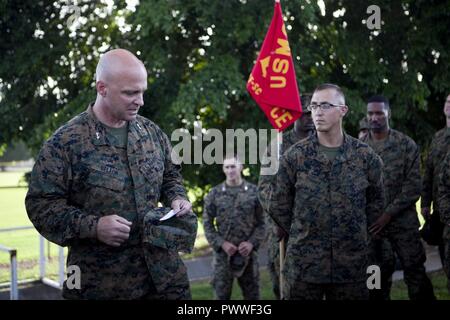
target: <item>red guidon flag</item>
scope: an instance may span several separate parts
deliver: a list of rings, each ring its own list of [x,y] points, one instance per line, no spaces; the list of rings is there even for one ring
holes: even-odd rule
[[[285,27],[283,20],[280,2],[276,0],[274,10],[274,14],[270,26],[263,43],[260,53],[247,82],[247,89],[252,97],[264,112],[267,117],[274,128],[282,131],[298,119],[302,113],[302,109],[296,79],[294,67]]]

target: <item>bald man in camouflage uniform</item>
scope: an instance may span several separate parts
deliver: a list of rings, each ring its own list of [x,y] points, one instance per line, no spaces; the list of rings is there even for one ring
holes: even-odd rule
[[[273,219],[289,236],[285,263],[282,270],[285,281],[282,289],[284,299],[317,300],[353,300],[368,299],[367,274],[369,247],[368,225],[380,215],[384,206],[384,198],[382,178],[382,161],[368,146],[344,133],[342,129],[342,120],[348,111],[342,91],[338,86],[331,84],[324,84],[315,89],[311,102],[310,107],[317,133],[295,144],[282,155],[276,182],[269,205],[269,214]]]
[[[264,219],[257,195],[257,187],[241,178],[242,164],[234,157],[224,159],[223,169],[226,176],[226,181],[212,188],[205,199],[203,217],[203,221],[206,238],[214,250],[212,283],[216,298],[220,300],[230,300],[234,278],[236,278],[241,289],[245,300],[259,300],[259,275],[257,251],[264,239],[265,233]],[[240,272],[234,273],[230,261],[235,258],[247,260],[247,264]]]
[[[447,151],[450,150],[450,95],[447,95],[443,110],[446,120],[446,126],[436,133],[431,143],[425,166],[425,169],[421,199],[421,213],[425,220],[431,219],[434,226],[436,227],[434,231],[442,234],[444,228],[437,205],[437,194],[439,181],[439,177],[443,162]],[[438,244],[439,253],[442,261],[444,261],[444,242],[441,236],[441,240]],[[431,204],[433,204],[433,211],[431,215]]]
[[[421,182],[419,158],[419,149],[413,140],[404,134],[389,127],[390,108],[388,100],[382,96],[374,96],[368,100],[367,109],[367,114],[370,127],[370,134],[363,140],[383,159],[386,195],[386,206],[382,215],[371,227],[371,231],[375,236],[379,235],[388,239],[399,258],[403,267],[405,281],[408,287],[408,293],[411,300],[435,300],[432,284],[426,274],[424,264],[426,260],[426,254],[419,233],[419,222],[416,210],[416,203],[419,198],[421,190]],[[390,277],[394,270],[388,271],[381,269],[382,277]],[[386,290],[385,296],[389,297],[390,287],[382,287],[381,290]],[[383,267],[383,261],[378,262]]]
[[[448,151],[446,156],[442,164],[442,168],[439,179],[438,192],[437,204],[439,208],[439,212],[441,213],[441,219],[444,224],[444,234],[443,238],[444,242],[444,269],[447,276],[447,288],[450,295],[450,151]]]
[[[69,247],[67,265],[77,265],[81,272],[81,288],[73,288],[64,283],[63,297],[67,299],[190,299],[190,292],[186,269],[177,252],[143,243],[143,220],[147,213],[157,207],[159,200],[171,207],[181,216],[186,214],[193,215],[183,185],[179,167],[171,162],[171,148],[169,139],[155,123],[136,114],[143,103],[143,93],[147,86],[147,73],[142,63],[131,53],[121,48],[107,52],[101,59],[97,68],[96,80],[97,98],[85,111],[61,127],[44,143],[33,169],[25,202],[29,218],[40,233],[49,240],[59,245]]]
[[[268,261],[268,269],[271,279],[273,292],[277,300],[280,299],[280,280],[279,276],[280,272],[280,250],[279,246],[281,239],[284,239],[287,244],[287,234],[284,233],[282,229],[275,224],[268,214],[267,209],[271,189],[276,181],[276,177],[275,174],[267,175],[260,174],[258,185],[258,195],[262,206],[264,210],[264,214],[267,227]],[[293,145],[299,141],[307,137],[315,132],[315,128],[311,116],[311,112],[307,109],[312,95],[302,95],[301,97],[303,112],[302,117],[295,121],[293,129],[283,133],[282,139],[282,143],[280,147],[280,154],[282,154]],[[266,152],[268,157],[270,157],[270,148],[268,148]]]

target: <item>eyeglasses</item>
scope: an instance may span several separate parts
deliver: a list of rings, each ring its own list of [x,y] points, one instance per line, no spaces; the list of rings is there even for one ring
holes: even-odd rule
[[[311,103],[307,108],[310,112],[315,111],[319,108],[322,110],[328,110],[332,108],[346,106],[344,105],[337,105],[326,102],[323,102],[319,104],[317,103]]]

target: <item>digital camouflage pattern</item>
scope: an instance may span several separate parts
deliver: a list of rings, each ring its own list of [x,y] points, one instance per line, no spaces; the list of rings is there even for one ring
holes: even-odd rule
[[[450,147],[450,128],[444,127],[435,134],[429,149],[425,164],[423,181],[423,185],[421,197],[421,207],[433,208],[432,214],[425,228],[420,229],[422,237],[429,245],[437,245],[442,263],[444,264],[445,256],[445,243],[443,239],[444,227],[442,214],[439,211],[437,203],[439,178],[443,162],[446,154]]]
[[[425,251],[418,231],[419,225],[416,209],[416,203],[420,196],[422,184],[421,183],[419,149],[413,140],[401,132],[391,129],[388,136],[385,140],[377,142],[373,140],[371,134],[363,139],[383,160],[384,184],[386,195],[386,206],[384,212],[391,215],[392,219],[382,232],[382,236],[387,238],[391,244],[393,249],[397,254],[403,266],[405,281],[408,286],[408,292],[410,299],[432,299],[434,295],[431,283],[426,274],[424,264],[426,257]],[[379,261],[380,266],[386,265],[386,262]]]
[[[236,278],[239,286],[241,289],[244,300],[260,300],[259,279],[259,271],[258,256],[256,252],[254,251],[250,254],[248,263],[241,276],[238,277],[233,273],[229,263],[229,258],[225,252],[223,250],[214,253],[213,260],[213,270],[214,268],[213,276],[211,283],[214,289],[216,299],[221,300],[230,300],[234,278]]]
[[[446,226],[450,226],[450,150],[448,150],[445,158],[442,164],[442,169],[440,173],[439,179],[438,194],[438,198],[437,202],[439,207],[439,209],[442,214],[442,221]],[[448,238],[446,239],[450,239],[450,234],[447,234]]]
[[[225,300],[230,298],[233,279],[234,278],[229,264],[228,257],[221,247],[224,241],[232,242],[236,247],[242,242],[247,241],[253,244],[253,250],[251,254],[251,260],[248,264],[242,276],[237,278],[243,292],[245,299],[259,299],[259,274],[257,262],[257,251],[264,240],[265,234],[265,228],[262,210],[257,197],[257,187],[254,185],[244,180],[240,186],[234,187],[227,186],[225,182],[213,187],[206,197],[204,202],[203,221],[206,238],[214,250],[213,271],[213,276],[212,283],[218,299]]]
[[[415,205],[420,196],[421,188],[420,163],[419,150],[416,144],[412,139],[400,132],[390,128],[389,134],[387,139],[381,142],[374,141],[370,133],[362,140],[367,144],[382,158],[384,165],[384,182],[386,197],[386,205],[385,212],[393,218],[387,227],[391,228],[398,227],[413,229],[418,229],[419,223]]]
[[[126,149],[114,145],[105,128],[96,118],[90,105],[88,110],[75,117],[55,132],[49,140],[44,143],[33,169],[29,189],[25,200],[28,216],[38,231],[49,240],[60,245],[69,247],[67,265],[78,265],[81,271],[81,290],[69,289],[64,284],[63,297],[70,299],[133,299],[151,295],[163,298],[190,298],[186,269],[177,252],[142,244],[143,217],[161,201],[169,206],[175,198],[186,198],[179,167],[173,164],[170,157],[171,149],[170,142],[161,129],[148,119],[139,116],[128,124],[128,144]],[[119,247],[108,246],[96,239],[96,227],[100,217],[113,214],[121,216],[133,222],[129,239]]]
[[[282,271],[285,278],[283,296],[288,299],[298,295],[295,282],[320,283],[355,283],[367,280],[366,268],[368,261],[369,245],[368,226],[381,215],[384,205],[382,163],[379,157],[365,144],[345,134],[339,155],[331,163],[321,151],[320,153],[317,135],[315,134],[290,147],[282,156],[275,189],[274,188],[268,210],[270,215],[279,226],[289,233],[285,263]]]
[[[430,207],[432,203],[437,204],[437,198],[440,172],[447,152],[450,148],[450,130],[446,127],[436,133],[431,143],[425,166],[421,199],[421,207]],[[433,213],[439,213],[436,206]]]
[[[444,253],[445,258],[443,264],[448,279],[447,286],[450,294],[450,151],[448,151],[446,156],[442,164],[442,168],[439,179],[438,192],[438,197],[437,201],[441,215],[442,221],[444,224],[444,235],[445,255]]]
[[[198,225],[197,221],[197,217],[192,211],[180,217],[176,216],[162,221],[160,219],[172,210],[170,207],[160,207],[151,210],[144,216],[143,223],[143,242],[158,247],[173,251],[187,253],[191,253],[193,249],[197,233],[197,229]]]
[[[280,269],[280,256],[279,243],[277,233],[277,226],[270,217],[266,209],[269,204],[270,191],[272,190],[276,181],[276,175],[260,175],[258,183],[258,195],[261,205],[262,205],[267,228],[268,263],[268,270],[270,275],[274,294],[278,300],[280,297],[279,279]],[[294,128],[284,133],[280,147],[280,154],[282,154],[294,144],[301,140]],[[267,152],[266,156],[270,158],[270,148],[267,148],[266,152]]]
[[[265,211],[269,203],[269,199],[271,190],[276,182],[276,174],[272,175],[260,175],[258,183],[258,196],[259,200]],[[281,155],[294,144],[301,140],[299,136],[294,129],[292,129],[283,133],[282,138],[282,142],[280,146],[280,155]],[[268,147],[266,151],[265,157],[270,157],[271,153]]]

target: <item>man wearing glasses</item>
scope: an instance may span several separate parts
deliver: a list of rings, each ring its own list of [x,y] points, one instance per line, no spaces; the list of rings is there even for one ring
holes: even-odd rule
[[[342,90],[334,84],[322,84],[315,89],[309,106],[317,133],[295,144],[282,155],[276,185],[270,201],[269,214],[282,229],[289,234],[285,263],[282,270],[285,280],[282,290],[285,299],[318,300],[353,300],[368,299],[369,294],[366,282],[367,278],[368,244],[368,226],[380,216],[384,207],[384,197],[381,159],[367,145],[343,132],[342,120],[348,111]]]
[[[267,236],[268,252],[268,260],[267,265],[272,283],[272,289],[276,299],[280,300],[280,240],[285,239],[286,244],[287,236],[283,230],[274,223],[267,213],[266,204],[270,204],[270,193],[274,186],[276,179],[276,175],[265,175],[261,174],[258,183],[258,188],[259,198],[264,211],[266,222],[269,227]],[[280,154],[299,141],[306,138],[315,132],[315,128],[312,119],[311,112],[308,108],[311,98],[311,94],[305,94],[301,96],[301,100],[303,111],[303,115],[295,121],[293,129],[283,133],[282,139],[282,143],[280,147]],[[270,148],[267,148],[267,157],[270,157]]]

